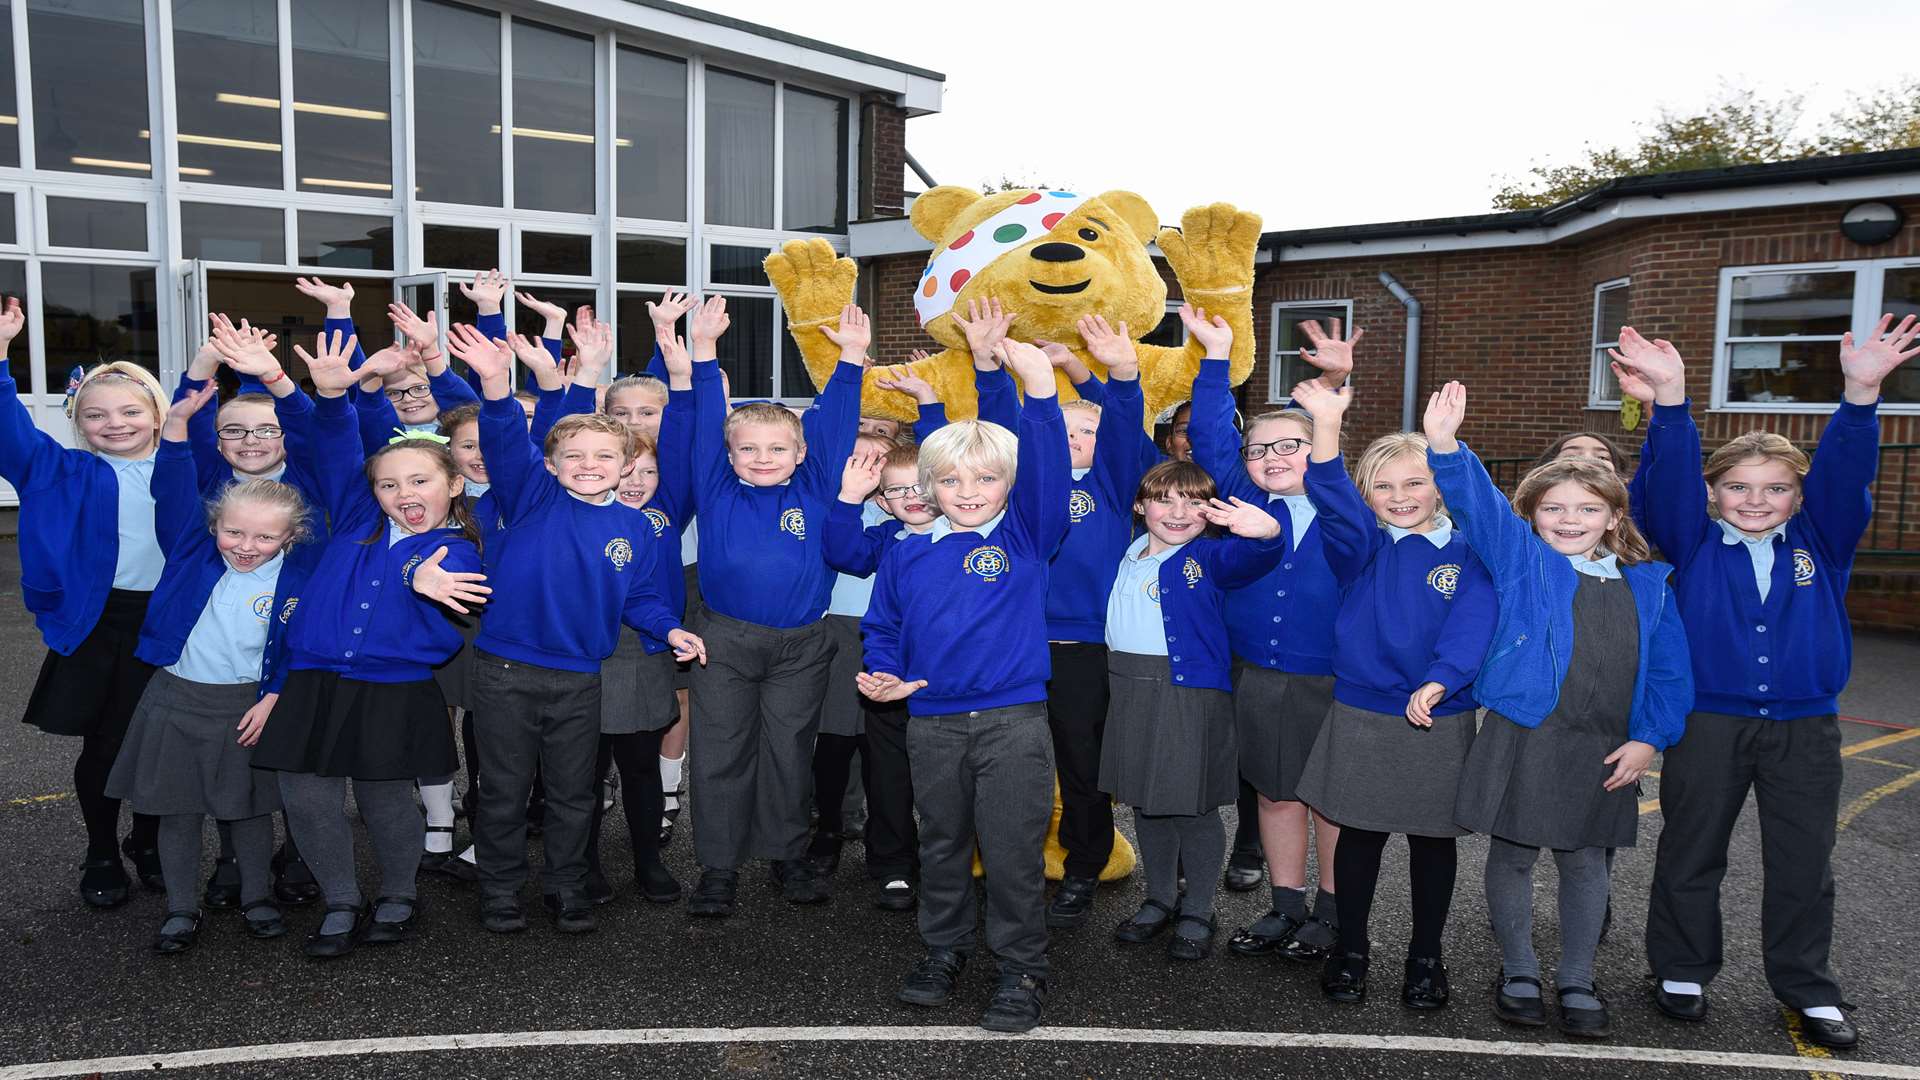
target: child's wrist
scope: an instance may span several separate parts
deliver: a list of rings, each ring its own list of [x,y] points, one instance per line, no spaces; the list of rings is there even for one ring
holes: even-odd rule
[[[495,300],[493,301],[476,301],[476,313],[481,316],[493,316],[502,314],[502,301]]]
[[[326,307],[326,318],[336,320],[347,320],[351,318],[351,306],[350,301],[329,303]]]

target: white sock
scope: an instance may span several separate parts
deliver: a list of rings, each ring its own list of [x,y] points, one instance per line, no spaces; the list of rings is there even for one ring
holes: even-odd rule
[[[1833,1021],[1841,1021],[1845,1019],[1844,1015],[1837,1007],[1827,1006],[1819,1006],[1800,1010],[1805,1017]]]
[[[659,757],[662,787],[665,798],[664,808],[668,810],[678,809],[679,804],[677,793],[681,780],[685,757],[684,753],[678,758],[671,758],[664,756]]]
[[[1698,996],[1703,994],[1703,987],[1698,983],[1669,980],[1662,980],[1662,989],[1671,994]]]
[[[459,854],[458,859],[468,863],[477,865],[477,860],[474,846],[471,845]]]
[[[420,784],[419,788],[426,826],[452,827],[455,821],[454,804],[454,784],[450,781],[442,784]],[[425,835],[426,851],[444,853],[452,849],[451,834],[429,831]]]

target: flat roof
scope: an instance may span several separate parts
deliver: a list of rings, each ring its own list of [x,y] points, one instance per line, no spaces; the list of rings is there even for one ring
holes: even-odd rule
[[[945,82],[945,74],[938,72],[755,23],[667,0],[627,0],[633,4],[759,36],[928,79]]]

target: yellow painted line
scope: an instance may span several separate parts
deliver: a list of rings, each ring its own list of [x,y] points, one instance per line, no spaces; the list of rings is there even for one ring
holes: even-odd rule
[[[1800,1014],[1795,1010],[1782,1007],[1782,1011],[1789,1036],[1797,1053],[1804,1058],[1816,1060],[1832,1060],[1832,1053],[1827,1049],[1807,1041],[1802,1031]],[[1809,1080],[1842,1080],[1838,1074],[1816,1070],[1809,1073]]]
[[[1855,755],[1854,760],[1885,766],[1904,769],[1914,768],[1914,762],[1898,762],[1887,759],[1863,755]]]
[[[1836,822],[1836,831],[1845,830],[1857,816],[1870,808],[1886,797],[1897,793],[1920,782],[1920,769],[1915,769],[1906,775],[1868,791],[1844,808],[1839,815]]]
[[[1843,747],[1840,752],[1842,757],[1857,757],[1866,752],[1920,737],[1920,727],[1890,733]],[[1910,776],[1867,794],[1848,807],[1840,819],[1842,829],[1851,816],[1869,807],[1880,799],[1918,781]],[[1639,802],[1639,814],[1643,816],[1659,810],[1658,796]],[[1904,768],[1910,765],[1871,758],[1863,758],[1872,763]],[[1654,776],[1659,775],[1650,771],[1647,775]]]
[[[1920,737],[1920,728],[1912,728],[1865,740],[1843,747],[1841,751],[1842,756],[1849,757]]]
[[[64,800],[72,797],[72,793],[68,792],[56,793],[10,799],[7,804],[12,807],[21,807],[49,803]]]

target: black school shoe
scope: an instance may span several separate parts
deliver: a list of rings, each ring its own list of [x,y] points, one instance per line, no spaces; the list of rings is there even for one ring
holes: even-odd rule
[[[1285,938],[1277,942],[1273,951],[1278,958],[1301,963],[1309,963],[1321,960],[1336,950],[1339,935],[1337,927],[1314,914],[1296,925]],[[1328,940],[1323,944],[1315,944],[1304,940],[1300,937],[1304,930],[1323,929]]]
[[[930,948],[908,973],[896,994],[897,1001],[923,1007],[940,1007],[949,1001],[955,985],[968,960],[968,953],[944,948]]]
[[[1170,906],[1148,897],[1144,902],[1136,915],[1116,925],[1113,932],[1114,939],[1121,944],[1140,944],[1148,942],[1172,925],[1175,912]],[[1138,915],[1151,911],[1157,914],[1148,921],[1139,921]]]
[[[1504,1022],[1525,1026],[1546,1026],[1546,1018],[1543,997],[1538,994],[1532,997],[1518,997],[1507,994],[1505,988],[1510,983],[1524,983],[1532,985],[1537,991],[1542,987],[1538,978],[1523,976],[1508,978],[1503,975],[1495,979],[1494,1010],[1498,1018]]]
[[[206,883],[203,893],[203,907],[212,910],[225,910],[237,907],[240,902],[241,880],[236,858],[217,858],[213,871]]]
[[[1407,959],[1401,999],[1405,1007],[1419,1011],[1431,1011],[1444,1008],[1450,1000],[1450,989],[1447,970],[1440,957],[1422,957]]]
[[[810,859],[803,858],[791,860],[776,860],[770,866],[770,882],[781,889],[784,899],[793,904],[808,905],[823,903],[830,898],[830,891],[817,866]]]
[[[1558,1004],[1558,1027],[1564,1034],[1578,1038],[1603,1039],[1611,1036],[1610,1014],[1605,1000],[1594,987],[1569,986],[1557,988]],[[1568,993],[1581,993],[1591,995],[1599,1002],[1599,1008],[1571,1008],[1564,1002]]]
[[[1364,1002],[1366,995],[1366,981],[1369,959],[1367,955],[1352,952],[1332,951],[1326,957],[1322,970],[1321,987],[1325,999],[1338,1004],[1359,1004]]]
[[[271,900],[263,899],[243,904],[241,911],[244,926],[249,935],[257,939],[266,940],[283,936],[289,931],[279,909]],[[253,918],[251,914],[264,908],[270,915],[260,918]]]
[[[1008,1033],[1023,1033],[1039,1026],[1046,998],[1046,980],[1020,973],[1003,973],[999,977],[989,1004],[981,1015],[980,1026],[986,1030]]]
[[[873,896],[873,903],[876,908],[889,911],[904,912],[913,910],[917,903],[917,890],[912,880],[905,878],[896,878],[876,884]]]
[[[1825,1048],[1844,1051],[1856,1049],[1859,1041],[1859,1033],[1850,1016],[1843,1013],[1843,1020],[1833,1020],[1811,1017],[1796,1011],[1802,1035],[1810,1042]],[[1838,1007],[1844,1010],[1851,1010],[1852,1006],[1843,1002]]]
[[[1223,886],[1230,891],[1237,892],[1251,891],[1261,885],[1264,875],[1264,861],[1260,851],[1235,851],[1229,858],[1223,877]]]
[[[145,888],[152,892],[165,892],[165,887],[159,854],[157,847],[143,848],[135,847],[133,839],[130,835],[122,844],[122,853],[134,863],[135,873]]]
[[[461,882],[475,882],[478,877],[477,866],[460,858],[451,841],[454,831],[453,826],[427,826],[425,832],[443,834],[449,837],[449,850],[445,852],[423,850],[420,865],[421,872],[440,875]]]
[[[597,866],[591,866],[586,873],[585,892],[590,905],[595,907],[602,906],[612,902],[617,897],[617,890],[606,877],[602,869]]]
[[[728,917],[734,913],[737,900],[738,882],[738,871],[703,868],[695,891],[687,905],[688,915],[696,917]]]
[[[844,842],[839,835],[817,830],[807,849],[806,858],[814,867],[820,877],[831,877],[837,870],[840,860]]]
[[[1707,999],[1704,993],[1696,995],[1668,992],[1656,975],[1652,980],[1651,995],[1656,1008],[1668,1018],[1685,1022],[1701,1022],[1706,1018],[1709,1008]]]
[[[517,898],[512,896],[484,898],[480,905],[480,920],[483,927],[490,932],[498,934],[524,932],[529,926],[523,907]]]
[[[83,900],[89,907],[99,910],[109,910],[125,904],[129,896],[130,882],[121,859],[117,854],[103,858],[89,858],[83,861],[79,890]]]
[[[682,886],[665,866],[656,858],[649,861],[644,861],[635,866],[635,882],[641,896],[650,903],[665,904],[677,902],[683,895]]]
[[[1290,939],[1294,932],[1304,923],[1294,917],[1276,912],[1268,912],[1283,921],[1283,929],[1278,935],[1267,935],[1256,933],[1249,927],[1238,928],[1230,937],[1228,947],[1234,954],[1247,957],[1271,956],[1276,953],[1282,943]]]
[[[1175,931],[1169,938],[1166,951],[1170,959],[1181,961],[1197,961],[1206,959],[1211,955],[1217,924],[1213,917],[1204,918],[1189,914],[1181,914],[1174,919]],[[1191,923],[1200,926],[1204,932],[1201,936],[1188,936],[1178,933],[1178,926],[1183,923]]]
[[[554,929],[565,934],[584,934],[597,930],[597,923],[592,911],[592,904],[584,892],[563,894],[546,894],[543,898],[543,903],[552,919]]]
[[[1045,911],[1045,925],[1052,929],[1072,929],[1083,925],[1090,915],[1098,885],[1098,878],[1067,876],[1062,879]]]
[[[407,907],[406,914],[402,919],[390,921],[376,918],[370,922],[362,940],[365,945],[377,945],[398,943],[412,936],[421,905],[420,899],[416,897],[382,896],[373,901],[372,909],[377,913],[382,906],[399,905]]]
[[[277,850],[272,862],[274,898],[283,906],[296,907],[307,905],[321,898],[323,891],[306,863],[296,853],[290,854],[287,847],[283,846]]]
[[[176,955],[192,948],[196,942],[198,933],[203,919],[203,912],[196,910],[183,912],[168,912],[162,925],[177,918],[183,918],[191,921],[191,925],[184,930],[175,932],[158,931],[153,942],[154,952],[164,955]]]
[[[351,927],[343,933],[327,934],[316,932],[308,936],[303,946],[303,952],[311,958],[328,959],[346,956],[354,951],[357,937],[365,926],[370,909],[364,904],[331,904],[326,906],[325,913],[350,912],[355,916]]]

